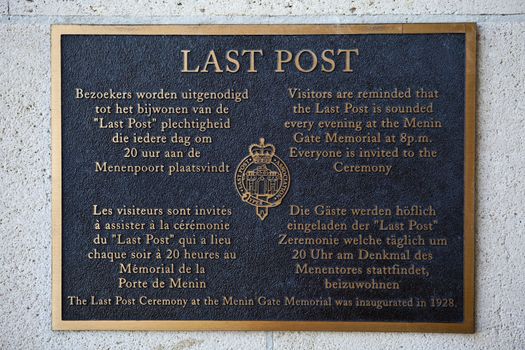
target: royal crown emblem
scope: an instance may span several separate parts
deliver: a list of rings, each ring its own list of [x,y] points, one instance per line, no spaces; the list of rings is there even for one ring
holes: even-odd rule
[[[256,207],[256,213],[260,220],[264,220],[268,215],[268,209],[279,206],[289,190],[290,184],[290,173],[285,163],[275,154],[276,150],[274,145],[265,143],[265,139],[261,138],[258,144],[252,144],[248,149],[249,155],[243,159],[237,168],[235,175],[235,184],[238,192],[244,202]]]

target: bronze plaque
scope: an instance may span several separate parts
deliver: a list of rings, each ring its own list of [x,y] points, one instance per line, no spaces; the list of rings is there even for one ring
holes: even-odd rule
[[[387,25],[284,25],[120,26],[60,25],[52,27],[53,329],[208,330],[298,330],[468,332],[474,331],[474,155],[476,30],[474,24],[395,24]]]

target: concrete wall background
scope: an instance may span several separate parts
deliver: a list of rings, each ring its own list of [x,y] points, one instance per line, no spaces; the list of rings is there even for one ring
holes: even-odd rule
[[[288,1],[269,3],[259,0],[217,0],[211,3],[203,0],[144,0],[128,1],[106,0],[0,0],[0,236],[2,247],[0,255],[0,349],[143,349],[162,350],[227,349],[274,350],[299,349],[525,349],[525,225],[523,204],[525,197],[525,0],[440,0],[365,0],[349,1],[327,0]],[[52,332],[50,321],[51,304],[50,133],[50,25],[56,23],[134,23],[327,23],[458,22],[477,21],[479,32],[478,46],[477,177],[477,283],[477,333],[472,335],[430,334],[286,332]]]

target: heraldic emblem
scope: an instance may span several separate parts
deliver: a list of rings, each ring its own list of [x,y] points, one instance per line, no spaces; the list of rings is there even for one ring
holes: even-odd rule
[[[235,175],[235,184],[238,192],[244,202],[256,207],[256,213],[260,220],[264,220],[268,215],[268,209],[279,206],[289,190],[290,184],[290,174],[287,166],[280,158],[275,155],[275,147],[271,144],[266,144],[264,138],[260,138],[259,144],[252,144],[249,148],[249,155],[243,159],[237,168]]]

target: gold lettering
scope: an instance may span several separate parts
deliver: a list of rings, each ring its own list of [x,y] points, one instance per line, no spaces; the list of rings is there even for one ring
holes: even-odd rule
[[[191,51],[192,50],[181,50],[181,51],[183,54],[183,69],[180,71],[185,73],[190,72],[199,72],[199,66],[192,70],[189,69],[189,55]]]
[[[283,63],[287,63],[291,62],[292,58],[293,57],[291,52],[287,50],[274,50],[277,54],[277,67],[274,71],[280,73],[284,72],[283,65]],[[283,58],[283,53],[286,53],[286,58]]]
[[[356,55],[357,57],[359,54],[359,50],[357,49],[338,49],[337,54],[337,55],[341,55],[339,54],[343,53],[345,54],[345,67],[343,70],[343,72],[353,72],[352,68],[351,67],[351,55],[352,53]]]

